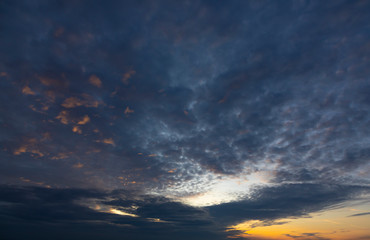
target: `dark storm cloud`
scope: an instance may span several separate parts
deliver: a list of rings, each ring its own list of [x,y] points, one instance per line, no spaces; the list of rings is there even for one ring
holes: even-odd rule
[[[52,189],[31,187],[27,188],[19,188],[12,186],[1,186],[1,233],[3,237],[17,239],[27,237],[46,239],[51,237],[59,239],[67,238],[75,239],[88,237],[92,239],[100,239],[102,234],[110,239],[118,239],[126,236],[132,239],[170,239],[174,237],[178,239],[187,239],[189,234],[194,235],[195,239],[201,239],[205,237],[215,239],[221,239],[226,236],[221,229],[216,229],[205,210],[182,205],[164,198],[139,196],[132,192],[123,191],[107,192],[101,192],[92,190],[72,189]],[[126,216],[94,210],[95,204],[107,205],[119,209],[135,204],[137,217]],[[96,200],[90,209],[85,203],[90,200]],[[107,201],[108,198],[114,198],[118,200]],[[155,220],[160,218],[160,222]]]
[[[334,204],[339,203],[357,196],[362,193],[369,192],[368,188],[360,187],[321,185],[314,185],[287,185],[256,190],[254,197],[243,201],[202,208],[187,206],[163,197],[138,194],[132,191],[117,190],[109,192],[83,189],[57,189],[33,187],[0,186],[0,198],[1,231],[3,236],[15,239],[20,239],[27,235],[28,237],[44,239],[52,237],[58,239],[67,238],[88,237],[92,239],[98,239],[103,235],[111,239],[130,237],[134,239],[172,239],[186,239],[190,236],[196,239],[210,238],[215,239],[224,239],[227,235],[231,236],[237,232],[223,232],[228,225],[248,220],[261,220],[263,226],[286,224],[275,220],[290,217],[308,217],[309,212],[322,210]],[[111,208],[137,215],[133,216],[118,215],[108,211],[103,211]]]
[[[224,224],[229,225],[248,220],[254,220],[269,221],[288,217],[309,216],[309,212],[315,212],[324,209],[329,206],[346,201],[354,197],[360,192],[367,192],[370,190],[365,187],[330,185],[306,184],[288,184],[277,187],[264,188],[257,190],[251,198],[236,202],[222,204],[215,206],[208,207],[210,215],[220,219]]]

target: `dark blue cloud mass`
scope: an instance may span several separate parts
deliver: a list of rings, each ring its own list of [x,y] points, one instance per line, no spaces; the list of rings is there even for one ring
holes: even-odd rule
[[[370,18],[368,1],[199,1],[12,1],[4,0],[0,4],[0,199],[1,232],[5,232],[5,239],[21,239],[29,235],[39,239],[81,239],[118,239],[123,237],[129,239],[223,239],[233,232],[224,232],[227,226],[249,220],[273,221],[281,218],[303,216],[367,193],[370,182]],[[237,189],[217,186],[235,181],[246,183]],[[24,229],[18,233],[18,225]]]
[[[0,190],[1,196],[1,233],[7,239],[21,239],[27,237],[38,239],[47,239],[51,238],[60,239],[100,239],[105,236],[111,239],[127,238],[132,239],[186,239],[190,237],[196,239],[224,239],[231,234],[223,231],[226,226],[246,220],[260,220],[266,224],[285,224],[272,222],[279,218],[306,216],[313,211],[321,210],[369,191],[368,187],[328,185],[293,184],[279,187],[271,187],[256,190],[253,198],[237,202],[229,203],[203,208],[188,206],[164,197],[145,195],[140,195],[131,191],[118,190],[107,192],[84,189],[53,189],[34,187],[1,186]],[[123,211],[132,215],[119,214],[111,209]]]

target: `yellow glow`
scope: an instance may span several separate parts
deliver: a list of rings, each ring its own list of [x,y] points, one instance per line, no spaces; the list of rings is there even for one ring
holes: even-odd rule
[[[88,115],[85,115],[82,120],[78,121],[77,124],[80,125],[84,125],[90,121],[90,119]]]
[[[117,209],[111,208],[109,210],[110,214],[111,213],[119,215],[128,216],[134,217],[138,217],[138,215],[133,214],[125,212],[122,211]]]
[[[264,221],[254,220],[245,222],[237,225],[231,226],[227,231],[237,230],[243,232],[236,236],[230,236],[230,238],[237,237],[244,237],[250,239],[290,240],[294,238],[310,240],[318,239],[318,237],[339,240],[359,239],[365,236],[370,236],[370,229],[369,225],[370,221],[370,215],[350,216],[358,213],[369,212],[370,207],[370,203],[366,203],[355,207],[357,208],[344,207],[311,214],[309,217],[294,219],[281,219],[272,224],[276,225],[264,226]],[[310,236],[313,232],[316,236]]]
[[[158,218],[147,218],[147,220],[149,220],[151,222],[157,222],[168,223],[168,221],[165,221]]]

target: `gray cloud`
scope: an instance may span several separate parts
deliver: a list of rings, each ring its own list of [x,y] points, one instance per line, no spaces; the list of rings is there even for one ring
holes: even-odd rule
[[[366,212],[362,213],[355,214],[348,216],[349,217],[353,217],[360,216],[369,215],[370,213],[370,212]]]

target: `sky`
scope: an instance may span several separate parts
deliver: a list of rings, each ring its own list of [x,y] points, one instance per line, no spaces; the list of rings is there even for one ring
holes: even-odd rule
[[[44,0],[20,1],[2,0],[0,4],[0,238],[6,240],[31,239],[56,239],[209,240],[370,240],[370,180],[370,1],[348,0],[298,0],[274,1],[264,0],[118,1],[80,0],[68,1]]]

